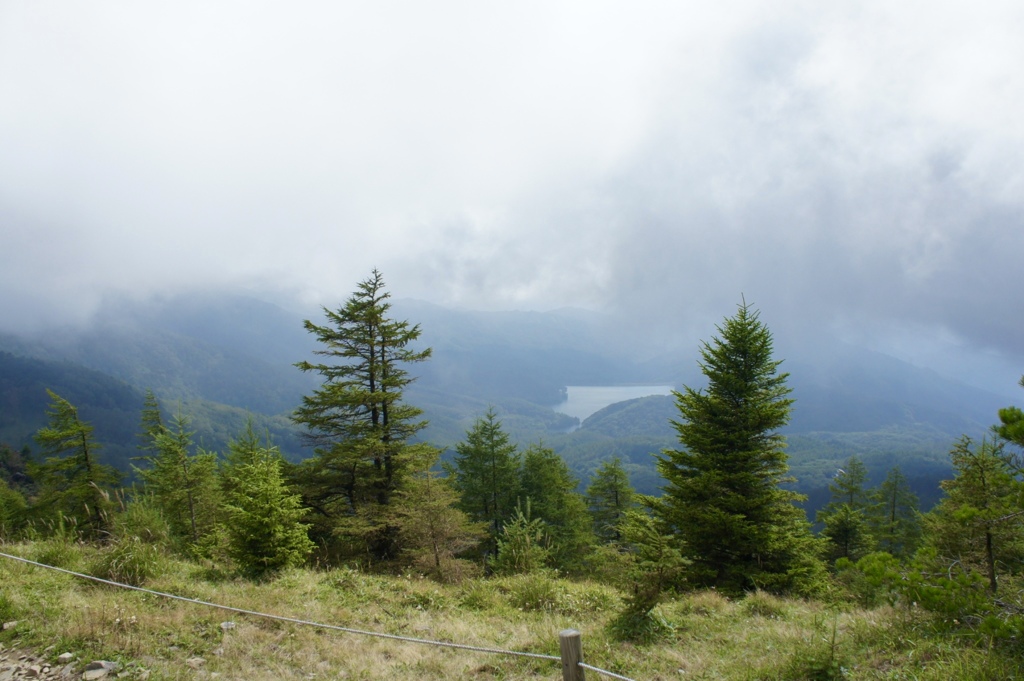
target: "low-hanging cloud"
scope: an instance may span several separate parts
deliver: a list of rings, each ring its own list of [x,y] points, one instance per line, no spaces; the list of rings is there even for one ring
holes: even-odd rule
[[[704,331],[746,295],[780,328],[831,327],[897,336],[906,328],[1020,359],[1022,276],[1015,260],[1024,247],[1024,81],[1018,77],[1024,11],[1015,2],[977,2],[968,14],[952,3],[739,3],[697,10],[666,2],[620,3],[540,2],[498,7],[456,1],[436,3],[256,3],[184,2],[162,7],[116,2],[6,3],[0,14],[0,246],[0,324],[6,329],[85,319],[107,295],[138,295],[227,286],[335,304],[373,267],[381,267],[395,294],[472,307],[550,308],[571,305],[612,310],[653,328]]]

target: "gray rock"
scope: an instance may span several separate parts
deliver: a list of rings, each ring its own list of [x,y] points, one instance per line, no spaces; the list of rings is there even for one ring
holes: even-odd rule
[[[206,664],[206,660],[201,657],[194,657],[186,659],[186,665],[193,669],[198,669]]]
[[[66,664],[70,662],[74,659],[74,654],[70,652],[65,652],[58,656],[57,661],[61,664]]]
[[[118,668],[118,663],[104,660],[99,660],[88,663],[82,676],[83,681],[96,681],[104,678],[110,674],[116,672]]]

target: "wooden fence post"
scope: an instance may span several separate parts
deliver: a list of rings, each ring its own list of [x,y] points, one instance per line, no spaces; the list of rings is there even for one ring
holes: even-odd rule
[[[578,665],[582,660],[582,650],[581,635],[578,630],[566,629],[559,633],[560,650],[562,666],[563,681],[585,681],[584,669]]]

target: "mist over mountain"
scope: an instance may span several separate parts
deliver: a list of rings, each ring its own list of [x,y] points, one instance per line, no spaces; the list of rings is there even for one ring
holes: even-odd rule
[[[256,418],[291,460],[309,456],[287,416],[317,382],[292,366],[317,348],[302,326],[304,317],[321,323],[318,310],[299,312],[245,296],[209,294],[108,303],[87,325],[30,335],[0,337],[0,401],[0,438],[19,449],[45,420],[46,386],[79,405],[86,420],[95,419],[96,434],[122,465],[134,446],[142,391],[152,388],[169,414],[179,408],[194,417],[198,437],[207,448],[221,448],[240,431],[248,414]],[[422,438],[443,447],[453,447],[487,407],[495,407],[512,437],[523,446],[540,441],[560,452],[583,481],[606,458],[621,456],[640,491],[656,492],[660,484],[651,455],[676,443],[670,420],[678,417],[673,397],[659,396],[611,404],[582,421],[554,411],[567,386],[647,384],[701,387],[697,344],[682,344],[672,354],[643,341],[643,328],[621,329],[610,316],[570,309],[541,312],[485,312],[454,310],[421,301],[395,300],[392,315],[421,325],[420,344],[434,348],[431,360],[410,368],[417,379],[406,393],[406,401],[422,408],[430,423]],[[946,456],[950,443],[961,434],[983,435],[1010,398],[975,388],[897,359],[822,335],[796,343],[776,337],[776,344],[796,400],[787,434],[792,467],[800,489],[819,496],[840,463],[853,453],[863,458],[876,478],[898,463],[927,493],[948,470]]]

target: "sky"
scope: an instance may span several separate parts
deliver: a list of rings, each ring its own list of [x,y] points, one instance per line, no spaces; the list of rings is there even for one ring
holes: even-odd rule
[[[1012,392],[1024,366],[1024,4],[1016,1],[722,2],[370,2],[176,2],[0,0],[0,332],[85,321],[107,300],[223,288],[301,304],[339,305],[374,267],[381,269],[393,295],[472,309],[588,308],[624,316],[625,324],[670,339],[705,338],[743,299],[757,307],[778,338],[825,330],[960,377],[1002,375],[1000,388]]]

